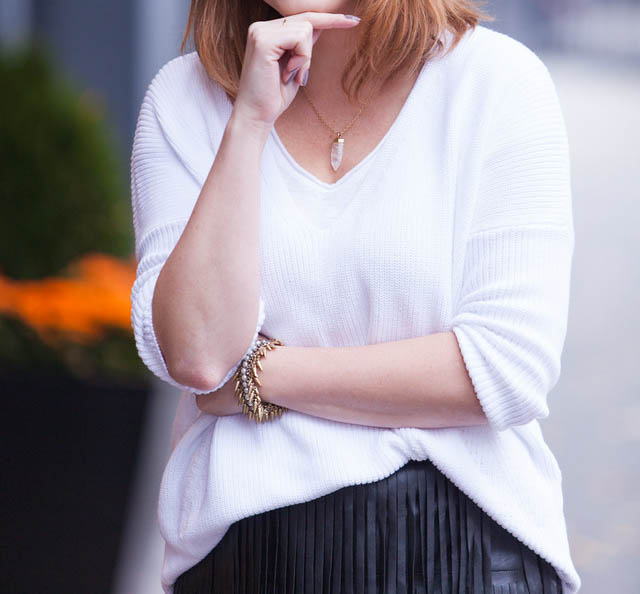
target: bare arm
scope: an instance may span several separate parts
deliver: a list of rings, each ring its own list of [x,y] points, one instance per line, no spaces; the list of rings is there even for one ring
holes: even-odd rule
[[[177,382],[202,391],[210,390],[219,385],[227,372],[247,351],[254,333],[260,299],[259,214],[260,164],[263,149],[273,123],[292,101],[310,64],[312,46],[323,29],[353,27],[358,23],[340,14],[307,12],[288,16],[286,28],[282,26],[282,19],[254,22],[249,27],[244,62],[234,107],[213,163],[183,233],[159,274],[152,298],[153,329],[169,375]],[[291,81],[289,74],[297,68],[297,75]]]
[[[204,389],[216,384],[226,370],[245,353],[253,336],[259,298],[259,164],[268,129],[259,127],[232,113],[226,128],[217,154],[185,230],[158,277],[153,299],[153,319],[159,344],[172,377],[184,384]]]
[[[356,347],[276,347],[262,361],[260,394],[263,399],[308,414],[342,422],[382,427],[413,427],[428,428],[487,424],[487,419],[483,412],[466,369],[454,332],[442,332],[416,338]]]
[[[422,337],[355,347],[276,347],[262,361],[260,394],[263,399],[308,414],[341,422],[389,428],[404,427],[434,428],[486,424],[488,420],[481,407],[453,332],[442,332]],[[197,396],[198,407],[205,413],[223,416],[241,413],[234,392],[234,381],[229,381],[220,391]]]

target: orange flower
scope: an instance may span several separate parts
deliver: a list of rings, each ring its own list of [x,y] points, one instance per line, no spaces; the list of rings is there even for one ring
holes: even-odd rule
[[[95,253],[87,255],[72,263],[67,270],[69,276],[48,278],[37,280],[13,280],[0,275],[0,313],[17,316],[37,331],[43,340],[51,342],[61,335],[81,343],[87,343],[100,339],[110,326],[131,331],[130,318],[130,291],[136,275],[136,265],[134,257],[124,261],[103,254]]]

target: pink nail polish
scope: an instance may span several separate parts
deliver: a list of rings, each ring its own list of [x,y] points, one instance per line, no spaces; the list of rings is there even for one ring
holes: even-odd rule
[[[287,79],[285,84],[287,84],[294,78],[298,71],[299,71],[300,67],[298,67],[292,71]]]

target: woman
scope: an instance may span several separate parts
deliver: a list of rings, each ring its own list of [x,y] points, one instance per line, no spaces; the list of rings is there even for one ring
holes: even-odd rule
[[[581,585],[570,555],[563,510],[560,470],[541,433],[539,420],[549,415],[547,395],[557,381],[566,329],[571,263],[574,244],[567,139],[554,85],[543,62],[522,43],[477,24],[483,14],[467,0],[278,0],[237,4],[231,0],[193,0],[185,39],[193,32],[196,50],[166,63],[150,84],[139,115],[132,156],[132,198],[139,270],[132,292],[132,321],[140,357],[157,376],[182,390],[169,459],[160,490],[159,523],[167,545],[162,580],[165,592],[423,592],[574,593]],[[257,396],[248,410],[236,372],[255,368]],[[264,422],[252,415],[259,400],[278,411]]]

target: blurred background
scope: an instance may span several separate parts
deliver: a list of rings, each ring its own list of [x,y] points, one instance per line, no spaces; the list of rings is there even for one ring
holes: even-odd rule
[[[0,593],[160,594],[159,574],[164,549],[155,518],[158,483],[169,452],[169,432],[179,394],[150,375],[137,358],[129,320],[129,291],[135,277],[128,170],[135,123],[143,94],[156,71],[178,53],[188,8],[187,0],[113,0],[101,3],[76,0],[0,0],[0,385],[5,441],[0,505],[3,526]],[[640,0],[493,0],[484,7],[497,19],[484,25],[522,41],[540,56],[552,74],[564,111],[570,142],[576,239],[569,324],[561,378],[549,397],[551,416],[540,423],[563,472],[564,502],[573,557],[587,594],[640,592],[638,528],[640,524],[640,469],[637,459],[640,436],[640,380],[636,372],[640,316],[636,310],[640,273],[634,260],[640,235]]]

